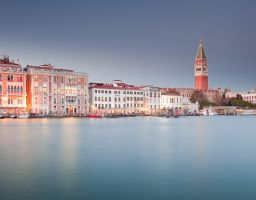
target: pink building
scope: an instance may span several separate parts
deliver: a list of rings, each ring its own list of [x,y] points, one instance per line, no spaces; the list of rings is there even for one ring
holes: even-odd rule
[[[0,115],[1,113],[8,114],[15,114],[22,113],[26,111],[26,77],[20,65],[12,61],[10,61],[8,56],[3,56],[0,60]]]
[[[65,115],[84,115],[88,114],[89,109],[88,84],[88,75],[85,73],[78,73],[71,70],[64,69],[55,67],[49,64],[48,65],[34,66],[29,65],[24,69],[27,73],[27,110],[31,113],[42,114]]]

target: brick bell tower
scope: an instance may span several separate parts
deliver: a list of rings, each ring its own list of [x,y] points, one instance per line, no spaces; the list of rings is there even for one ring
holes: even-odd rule
[[[205,54],[203,45],[203,41],[201,39],[198,49],[197,54],[195,60],[194,66],[195,72],[195,89],[200,90],[208,90],[208,66],[207,59]]]

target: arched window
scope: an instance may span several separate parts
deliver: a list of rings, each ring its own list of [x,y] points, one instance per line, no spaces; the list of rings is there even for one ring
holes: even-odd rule
[[[20,93],[23,93],[23,87],[21,85],[20,89]]]
[[[2,85],[0,85],[0,93],[2,93]]]
[[[20,90],[18,85],[17,88],[17,93],[20,93]]]
[[[8,84],[8,95],[10,92],[10,86]]]
[[[11,93],[13,93],[13,86],[11,86]]]
[[[16,86],[14,86],[14,93],[16,93]]]

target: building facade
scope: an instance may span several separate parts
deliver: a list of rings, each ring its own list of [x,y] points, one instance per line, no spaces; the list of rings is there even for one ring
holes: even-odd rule
[[[113,83],[107,83],[109,84],[101,83],[90,83],[89,91],[90,95],[90,113],[93,114],[136,114],[144,112],[143,97],[143,92],[142,87],[138,86],[129,85],[124,83],[120,80],[114,80]]]
[[[254,89],[253,91],[245,93],[241,93],[241,95],[245,101],[247,101],[251,103],[256,104],[256,92]]]
[[[194,66],[195,80],[195,89],[197,90],[201,90],[205,91],[208,90],[208,64],[207,59],[205,54],[202,40],[201,39],[198,49],[197,54],[195,60]]]
[[[145,86],[143,87],[144,99],[144,108],[145,114],[150,114],[148,115],[157,114],[160,110],[160,103],[161,93],[160,88],[152,86]]]
[[[12,61],[10,61],[8,56],[3,56],[0,60],[0,113],[11,114],[17,114],[22,113],[26,111],[26,78],[25,74],[20,65]]]
[[[165,91],[167,92],[162,92],[161,95],[160,108],[163,109],[170,109],[174,110],[181,109],[182,105],[182,98],[183,98],[178,92],[174,91]]]
[[[37,66],[26,66],[25,70],[27,74],[27,111],[31,113],[41,114],[46,115],[46,114],[57,115],[84,115],[88,114],[89,110],[89,106],[88,75],[85,73],[78,73],[71,70],[64,69],[55,67],[49,64],[45,65]]]

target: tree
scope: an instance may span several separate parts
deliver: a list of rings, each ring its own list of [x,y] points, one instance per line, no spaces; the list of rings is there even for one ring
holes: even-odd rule
[[[214,104],[208,101],[207,97],[204,92],[197,90],[195,90],[192,94],[190,100],[193,103],[198,102],[199,104],[199,108],[202,109],[203,109],[203,107],[214,105]]]

